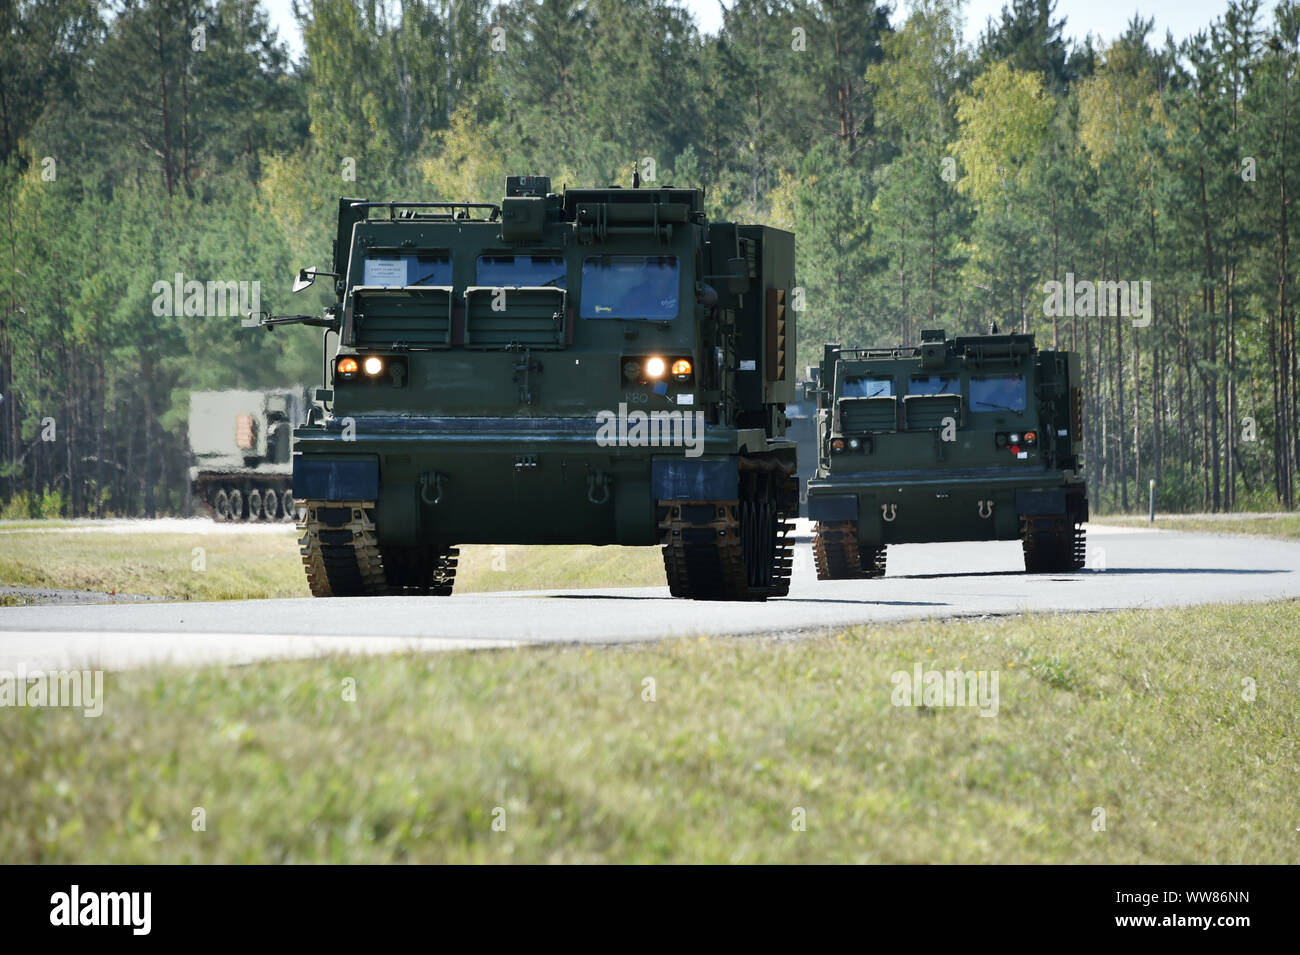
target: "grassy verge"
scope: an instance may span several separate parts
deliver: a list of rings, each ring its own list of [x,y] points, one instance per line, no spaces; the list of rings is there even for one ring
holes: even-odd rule
[[[0,723],[0,862],[569,861],[1167,862],[1300,862],[1294,770],[1299,761],[1300,601],[1277,604],[898,625],[807,639],[685,639],[625,648],[558,648],[289,662],[239,668],[163,669],[106,675],[104,713],[95,720],[69,710],[8,710]],[[893,707],[891,673],[926,668],[998,671],[998,715],[982,718],[974,708]],[[192,831],[195,807],[205,810],[206,831]],[[1254,699],[1243,699],[1246,678],[1256,681]],[[793,828],[802,809],[807,830]]]
[[[82,532],[17,532],[0,534],[0,582],[7,586],[157,595],[199,600],[302,596],[308,593],[291,528],[282,535],[236,535],[133,534]]]
[[[1300,540],[1300,514],[1275,516],[1264,516],[1245,514],[1226,514],[1209,517],[1199,516],[1168,516],[1158,515],[1153,525],[1146,516],[1126,515],[1099,516],[1094,519],[1096,523],[1129,526],[1152,527],[1156,529],[1202,533],[1237,534],[1264,536],[1292,540]]]
[[[0,533],[0,585],[164,596],[198,600],[246,599],[309,596],[293,529],[287,527],[283,534],[216,535],[37,532]],[[662,558],[657,548],[572,546],[526,547],[462,546],[456,589],[457,593],[608,586],[664,586]],[[20,597],[8,596],[9,606],[24,603]]]

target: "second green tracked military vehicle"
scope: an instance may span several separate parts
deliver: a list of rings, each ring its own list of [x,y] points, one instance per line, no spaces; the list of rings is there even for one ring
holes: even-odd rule
[[[942,331],[928,330],[916,347],[850,349],[826,344],[818,384],[818,467],[807,493],[809,515],[815,522],[814,553],[819,579],[884,576],[888,544],[1021,539],[1027,572],[1061,572],[1084,567],[1088,503],[1083,473],[1080,372],[1077,354],[1037,349],[1032,335],[1016,334],[946,338]]]
[[[699,189],[601,187],[552,193],[546,177],[510,177],[502,203],[340,201],[332,272],[302,270],[297,289],[329,274],[336,298],[320,316],[267,317],[263,325],[306,324],[325,327],[326,378],[315,414],[295,432],[293,492],[303,512],[301,551],[313,595],[451,592],[460,543],[660,545],[672,595],[700,599],[761,600],[788,592],[798,495],[795,444],[785,438],[784,405],[794,399],[794,314],[786,309],[794,284],[794,236],[769,227],[707,221]]]

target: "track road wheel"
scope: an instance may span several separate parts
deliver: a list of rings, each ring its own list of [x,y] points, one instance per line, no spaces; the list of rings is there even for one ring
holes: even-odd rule
[[[293,496],[291,490],[286,489],[283,493],[281,504],[282,512],[282,518],[286,521],[292,522],[297,520],[298,516],[297,511],[298,505]]]
[[[245,519],[244,498],[242,491],[237,488],[232,488],[227,491],[229,500],[231,519],[235,521],[241,521]]]
[[[792,472],[776,458],[741,459],[738,487],[740,497],[733,501],[660,501],[662,551],[669,588],[673,596],[703,600],[761,600],[788,594],[793,560],[793,518],[798,514],[798,484]]]
[[[306,501],[303,518],[298,526],[300,531],[299,548],[312,595],[320,597],[376,595],[386,593],[387,587],[373,519],[374,501],[344,501],[338,502]]]
[[[448,596],[452,593],[458,562],[459,550],[455,547],[450,547],[440,552],[435,558],[433,569],[433,577],[430,585],[429,594],[436,596]]]
[[[219,522],[226,522],[231,520],[231,511],[229,498],[227,492],[219,488],[212,499],[214,519]]]
[[[249,492],[247,502],[249,519],[253,521],[260,521],[263,516],[263,501],[261,491],[255,488]]]
[[[267,521],[275,521],[279,516],[279,498],[277,493],[273,488],[269,488],[263,493],[262,500],[262,509],[263,519]]]
[[[886,545],[864,547],[858,542],[858,522],[846,521],[829,523],[819,522],[814,528],[813,547],[817,575],[819,580],[876,578],[886,576]]]
[[[1020,532],[1026,572],[1031,573],[1057,573],[1083,569],[1086,559],[1086,529],[1068,515],[1057,514],[1053,515],[1022,515]]]
[[[456,547],[400,546],[379,547],[374,521],[374,501],[323,502],[309,500],[302,502],[299,547],[310,590],[314,596],[369,596],[385,594],[423,594],[444,596],[452,593],[459,552]]]
[[[458,559],[459,549],[452,547],[404,546],[381,547],[383,566],[389,594],[410,594],[444,596],[451,595]]]

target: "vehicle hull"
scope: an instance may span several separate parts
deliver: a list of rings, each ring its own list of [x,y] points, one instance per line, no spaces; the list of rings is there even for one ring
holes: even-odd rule
[[[901,471],[837,474],[833,480],[814,479],[808,483],[808,514],[812,520],[829,522],[856,521],[859,540],[868,545],[985,540],[1014,540],[1020,538],[1022,518],[1028,515],[1070,513],[1088,517],[1083,480],[1063,477],[1060,472],[1027,473],[1017,468],[981,468],[937,471]]]
[[[735,500],[739,452],[750,444],[794,462],[794,442],[766,440],[764,433],[730,429],[707,429],[694,457],[675,447],[602,446],[596,418],[420,418],[394,416],[354,419],[350,433],[335,419],[324,426],[300,429],[295,450],[294,495],[301,500],[373,501],[375,529],[380,545],[519,544],[580,544],[661,545],[658,508],[664,500]]]

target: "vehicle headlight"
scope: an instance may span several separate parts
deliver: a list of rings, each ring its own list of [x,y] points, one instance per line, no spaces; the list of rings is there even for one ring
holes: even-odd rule
[[[378,375],[383,371],[384,363],[380,357],[372,355],[364,359],[363,368],[367,375],[373,377]]]
[[[667,365],[664,359],[658,356],[653,356],[646,359],[644,366],[645,376],[650,379],[657,379],[662,378],[667,370]]]

